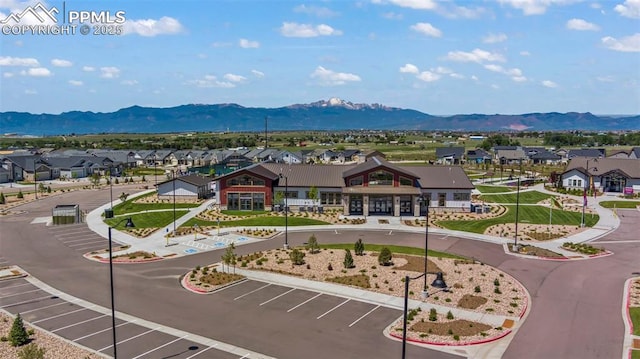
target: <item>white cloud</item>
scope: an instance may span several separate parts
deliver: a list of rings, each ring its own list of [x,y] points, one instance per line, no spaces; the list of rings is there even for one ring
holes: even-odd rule
[[[499,65],[495,64],[487,64],[483,67],[490,71],[500,73],[508,76],[514,81],[519,82],[523,82],[527,80],[527,79],[519,68],[506,69]]]
[[[382,17],[387,19],[394,20],[402,20],[404,15],[396,13],[392,12],[387,12],[382,15]]]
[[[474,19],[478,18],[487,12],[486,8],[480,7],[468,7],[464,6],[450,5],[444,1],[439,4],[446,6],[444,7],[438,7],[436,10],[437,12],[447,18],[454,19],[460,19],[458,18],[467,19]]]
[[[83,66],[82,69],[82,71],[87,72],[91,72],[95,71],[95,67],[89,66]]]
[[[520,54],[522,56],[529,56],[531,55],[529,51],[520,51],[519,55]]]
[[[52,65],[58,67],[69,67],[73,66],[73,63],[71,61],[60,59],[52,59],[51,62]]]
[[[482,41],[485,43],[496,43],[503,42],[507,40],[507,35],[503,33],[499,33],[497,34],[488,34],[487,36],[483,37]]]
[[[438,5],[436,1],[432,0],[390,0],[390,2],[398,6],[403,7],[414,9],[423,10],[431,10],[436,9]]]
[[[505,62],[506,60],[502,55],[494,53],[479,49],[475,49],[470,52],[456,51],[447,53],[447,59],[458,62],[474,62],[481,63],[486,61],[491,62]]]
[[[625,0],[624,4],[619,4],[615,6],[614,10],[622,16],[632,18],[640,18],[640,0]]]
[[[442,32],[428,23],[423,23],[421,22],[411,26],[411,29],[419,33],[421,33],[428,36],[435,37],[440,37],[442,36]]]
[[[601,82],[614,82],[614,78],[611,76],[599,76],[595,78]]]
[[[581,19],[574,18],[567,21],[566,26],[568,29],[582,31],[598,31],[600,28],[596,25],[592,23],[586,21],[582,19]]]
[[[6,56],[2,56],[1,58],[0,56],[0,66],[23,66],[34,67],[39,66],[39,63],[37,59],[33,58],[22,58]]]
[[[83,81],[75,80],[69,80],[68,83],[73,86],[83,86]]]
[[[265,76],[266,75],[262,72],[257,70],[251,70],[252,74],[257,77],[261,78]]]
[[[309,76],[312,78],[318,80],[320,85],[327,86],[332,86],[343,85],[349,82],[358,82],[362,79],[357,75],[349,73],[334,72],[319,65],[314,72]]]
[[[559,86],[554,82],[549,80],[548,80],[544,80],[541,82],[543,86],[550,88],[555,88]]]
[[[205,59],[209,57],[205,54],[201,53],[196,56],[200,59]]]
[[[101,73],[100,77],[108,79],[111,79],[119,77],[120,73],[120,69],[116,67],[101,67],[100,69]]]
[[[418,67],[417,67],[414,65],[408,63],[401,67],[400,67],[399,71],[402,73],[406,73],[417,74],[419,73]]]
[[[147,37],[151,37],[164,34],[176,34],[181,32],[184,30],[179,21],[173,18],[164,16],[158,20],[152,19],[130,20],[126,20],[123,26],[123,34],[136,34]]]
[[[52,73],[47,68],[41,67],[37,67],[33,68],[29,68],[28,70],[23,70],[19,73],[24,76],[41,77],[48,77],[52,75]]]
[[[224,79],[230,82],[239,83],[237,82],[242,82],[246,80],[246,77],[229,73],[223,76]]]
[[[421,80],[425,82],[433,82],[439,80],[441,77],[441,75],[430,71],[424,71],[415,76],[420,80]]]
[[[626,52],[640,52],[640,33],[636,33],[636,34],[618,39],[608,36],[601,39],[602,44],[606,47],[610,49],[615,51]]]
[[[465,77],[464,75],[456,73],[450,73],[449,76],[453,78],[460,79],[464,79]]]
[[[472,80],[477,81],[480,79],[475,75],[472,75],[471,78]]]
[[[29,89],[27,89],[23,92],[27,95],[34,95],[39,93],[35,90]]]
[[[564,5],[579,1],[581,0],[498,0],[499,3],[508,5],[514,8],[522,11],[524,15],[540,15],[545,13],[548,7],[555,5]]]
[[[138,84],[138,81],[136,80],[125,80],[121,81],[121,83],[122,85],[133,86]]]
[[[260,46],[259,42],[255,41],[251,41],[246,39],[240,39],[239,42],[239,46],[243,48],[257,48]]]
[[[200,88],[233,88],[237,86],[235,84],[227,81],[219,81],[215,75],[205,75],[203,79],[198,79],[187,82]]]
[[[10,78],[14,76],[14,73],[8,72],[4,72],[3,75],[4,78]]]
[[[333,29],[331,26],[324,24],[316,25],[316,26],[309,24],[300,24],[292,22],[284,22],[280,28],[280,32],[282,36],[289,37],[299,37],[306,38],[310,37],[327,36],[337,36],[342,35],[342,31]]]
[[[303,4],[295,7],[293,11],[297,13],[302,13],[319,17],[325,18],[338,16],[338,13],[328,8],[311,5],[309,6]]]

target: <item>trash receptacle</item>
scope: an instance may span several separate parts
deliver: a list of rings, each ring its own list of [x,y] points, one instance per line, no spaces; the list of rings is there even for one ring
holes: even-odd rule
[[[105,219],[113,218],[114,216],[114,214],[113,209],[109,208],[111,209],[105,209],[104,215]]]

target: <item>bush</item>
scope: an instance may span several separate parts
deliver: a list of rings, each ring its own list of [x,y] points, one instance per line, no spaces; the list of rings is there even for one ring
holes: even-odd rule
[[[0,204],[5,204],[6,200],[4,195],[1,191],[0,193]]]
[[[392,254],[388,247],[383,247],[378,257],[378,261],[380,265],[387,266],[391,265],[392,264],[391,259],[392,261]]]
[[[305,255],[305,254],[296,248],[294,248],[290,253],[289,255],[290,259],[294,265],[301,265],[305,263],[304,259]]]
[[[39,347],[34,343],[32,343],[27,345],[21,350],[17,353],[19,359],[44,359],[45,356],[44,356],[46,349],[41,347]]]
[[[23,199],[24,197],[24,196],[21,190],[20,190],[17,195],[18,200],[19,199]]]
[[[345,254],[343,264],[345,269],[346,267],[347,269],[355,267],[353,258],[350,250],[349,249],[345,249]]]
[[[431,308],[429,314],[429,321],[437,321],[437,312],[435,308]]]
[[[312,254],[318,253],[320,248],[319,247],[317,240],[317,238],[312,234],[309,238],[306,246],[306,250],[308,251]]]
[[[446,318],[450,320],[453,320],[454,318],[454,317],[451,311],[448,311],[447,314]]]
[[[13,347],[21,346],[29,342],[29,336],[19,313],[18,313],[13,323],[8,337],[11,344]]]
[[[480,286],[475,286],[474,288],[474,292],[476,293],[480,293],[481,291]]]
[[[364,245],[361,239],[357,239],[359,240],[354,244],[354,252],[356,256],[360,256],[364,255]]]

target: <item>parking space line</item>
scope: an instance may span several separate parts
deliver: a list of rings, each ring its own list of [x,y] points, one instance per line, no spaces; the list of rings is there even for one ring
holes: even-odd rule
[[[242,280],[230,285],[222,287],[222,288],[215,290],[209,293],[215,293],[220,292],[235,286],[248,282],[248,278],[247,280],[246,278]]]
[[[11,294],[3,296],[0,296],[0,299],[4,299],[9,297],[16,296],[24,294],[31,293],[35,292],[42,291],[42,289],[36,289],[32,290],[18,293]]]
[[[50,305],[38,308],[36,308],[22,312],[21,313],[22,315],[40,310],[45,309],[56,306],[73,303],[74,303],[80,300],[78,299],[74,299],[76,300],[70,301],[69,302],[63,301],[63,302]]]
[[[50,296],[38,297],[40,298],[35,298],[28,300],[20,302],[0,306],[0,308],[6,308],[19,305],[33,303],[40,300],[44,299],[48,299],[52,298],[52,295],[48,295]]]
[[[353,322],[347,327],[351,327],[356,324],[361,320],[374,311],[380,307],[380,304],[369,311]]]
[[[293,288],[288,291],[270,299],[260,304],[259,306],[261,306],[279,298],[295,290],[295,288]]]
[[[97,246],[99,245],[95,244],[88,247],[74,248],[73,249],[77,251],[86,251],[91,249],[95,249],[104,248],[104,245]]]
[[[200,351],[186,358],[186,359],[190,359],[207,351],[218,346],[217,342],[216,344],[213,345],[208,347],[207,348]]]
[[[235,298],[234,297],[234,301],[242,298],[256,292],[269,286],[271,286],[271,284],[270,283],[261,287],[249,292],[239,296]]]
[[[70,247],[74,247],[86,245],[91,243],[92,242],[96,242],[95,240],[91,239],[87,239],[86,238],[85,243],[80,243],[68,245],[66,246]]]
[[[81,241],[93,240],[97,240],[99,238],[94,238],[94,236],[90,236],[92,237],[76,239],[73,240],[61,241],[65,244]]]
[[[131,359],[136,359],[141,357],[147,354],[155,351],[162,348],[167,346],[173,343],[183,339],[187,337],[189,335],[185,335],[181,337],[157,347],[153,349],[139,355]]]
[[[317,317],[316,319],[320,319],[326,315],[337,309],[351,300],[352,299],[346,299],[345,301],[337,305],[328,311]]]
[[[322,295],[324,293],[318,293],[317,295],[295,306],[291,308],[287,311],[287,313],[292,311],[305,304],[309,302]]]
[[[56,315],[51,317],[45,318],[36,321],[30,322],[33,324],[34,324],[52,319],[53,319],[71,314],[82,311],[87,310],[95,306],[91,306],[89,307],[84,307],[68,312]]]
[[[155,331],[160,328],[161,328],[159,325],[157,328],[151,329],[147,331],[134,336],[118,342],[115,344],[118,345],[124,343],[142,336]],[[108,346],[99,350],[96,351],[101,352],[114,346],[112,344]]]
[[[31,285],[30,283],[22,283],[24,284],[20,284],[12,286],[4,287],[0,288],[1,289],[8,289],[22,286]]]
[[[54,330],[51,330],[52,333],[62,330],[78,325],[82,324],[98,319],[108,316],[105,314],[104,314],[96,317],[79,322],[62,327]]]
[[[100,333],[112,330],[112,327],[108,327],[108,328],[89,334],[72,340],[74,342],[93,336]],[[125,322],[115,326],[117,327],[115,328],[136,322],[136,320],[133,321]]]
[[[240,358],[238,359],[241,359],[248,358],[250,354],[249,353],[244,355]]]

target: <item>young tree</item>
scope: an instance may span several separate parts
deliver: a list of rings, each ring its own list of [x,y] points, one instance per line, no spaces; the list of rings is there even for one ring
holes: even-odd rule
[[[343,262],[344,268],[348,268],[347,269],[355,267],[353,257],[350,250],[349,249],[345,249],[345,254]]]
[[[305,255],[306,254],[296,248],[295,248],[289,253],[290,259],[294,265],[301,265],[305,263],[304,259]]]
[[[19,199],[23,199],[24,197],[24,196],[21,190],[20,189],[17,195],[18,200]]]
[[[309,199],[316,200],[318,197],[318,190],[316,186],[311,186],[309,190],[309,194],[308,195]]]
[[[354,246],[354,251],[356,256],[360,256],[364,255],[364,249],[365,251],[364,244],[360,238],[357,241]]]
[[[380,252],[378,259],[379,264],[384,266],[388,266],[392,264],[391,259],[392,261],[392,254],[388,247],[383,247]]]
[[[38,188],[38,192],[43,193],[45,192],[46,188],[43,183],[39,183]]]
[[[319,252],[319,244],[318,246],[317,238],[312,234],[309,238],[306,247],[307,251],[309,251],[309,253],[314,254]]]
[[[232,264],[234,267],[234,275],[235,273],[235,265],[237,262],[237,257],[234,251],[235,247],[234,243],[232,243],[226,248],[225,252],[222,257],[223,262],[227,267],[227,273],[229,270],[229,268]]]
[[[44,359],[46,350],[45,348],[41,347],[34,343],[30,343],[22,348],[17,354],[19,359]]]
[[[12,325],[8,338],[12,346],[16,347],[21,346],[29,342],[29,336],[19,313],[18,313]]]
[[[6,200],[4,195],[1,191],[0,193],[0,204],[5,204]]]

